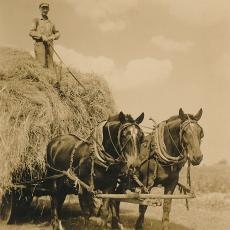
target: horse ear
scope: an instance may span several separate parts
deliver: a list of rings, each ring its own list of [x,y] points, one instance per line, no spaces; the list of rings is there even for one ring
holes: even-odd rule
[[[186,116],[182,108],[180,108],[179,111],[179,116],[182,121],[186,120]]]
[[[119,120],[122,124],[123,123],[126,121],[126,117],[124,113],[121,111],[119,114]]]
[[[194,115],[194,119],[197,121],[199,121],[201,117],[203,112],[202,108],[196,113],[198,114]]]
[[[138,124],[139,124],[143,121],[144,117],[144,112],[137,118],[136,118],[135,122]]]

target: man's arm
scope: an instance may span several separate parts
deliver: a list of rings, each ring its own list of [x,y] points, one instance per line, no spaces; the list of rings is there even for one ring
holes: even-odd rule
[[[60,32],[56,29],[55,25],[53,25],[52,32],[53,34],[47,39],[50,40],[55,40],[59,39],[60,35]]]
[[[43,37],[41,35],[37,30],[38,19],[34,19],[32,24],[31,27],[29,34],[33,39],[38,40],[36,39],[40,39]]]

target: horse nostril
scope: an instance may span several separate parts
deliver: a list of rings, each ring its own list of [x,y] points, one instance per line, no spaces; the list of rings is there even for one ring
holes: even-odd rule
[[[199,163],[202,161],[203,157],[203,155],[198,155],[200,156],[194,156],[194,160]]]

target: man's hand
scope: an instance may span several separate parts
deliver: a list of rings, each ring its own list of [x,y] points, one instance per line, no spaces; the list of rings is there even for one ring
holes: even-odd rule
[[[48,41],[51,42],[54,40],[54,36],[52,35],[48,37]]]
[[[48,42],[48,38],[44,35],[42,35],[42,38],[43,42]]]

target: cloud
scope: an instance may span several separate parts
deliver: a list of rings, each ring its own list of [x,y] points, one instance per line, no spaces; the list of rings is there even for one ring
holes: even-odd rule
[[[152,58],[144,58],[142,59],[137,59],[129,61],[124,70],[121,70],[117,72],[115,72],[109,80],[110,84],[116,89],[114,90],[132,90],[136,88],[142,89],[152,87],[150,86],[156,83],[156,82],[160,80],[167,79],[171,74],[173,67],[172,63],[169,59],[161,60],[156,59]]]
[[[72,4],[75,9],[76,12],[79,16],[84,17],[90,19],[93,24],[103,31],[119,31],[125,29],[127,23],[128,15],[133,11],[137,9],[139,4],[140,0],[98,0],[97,1],[93,0],[66,0],[71,4]]]
[[[170,14],[182,20],[184,20],[190,23],[199,25],[203,26],[207,26],[215,24],[225,20],[230,21],[230,5],[229,0],[222,0],[221,2],[218,0],[163,0],[148,0],[151,2],[155,4],[162,4],[167,7],[168,7]]]
[[[56,45],[55,48],[62,58],[67,65],[75,68],[80,71],[84,73],[90,72],[94,72],[103,75],[110,75],[115,67],[113,60],[103,56],[94,57],[92,56],[87,56],[77,52],[76,51],[72,49],[68,49],[60,45]]]
[[[88,18],[92,23],[94,25],[102,31],[106,32],[109,31],[120,31],[125,29],[131,16],[133,12],[136,12],[142,9],[152,8],[153,12],[157,9],[156,5],[162,5],[164,9],[169,11],[170,14],[179,19],[185,21],[189,23],[198,25],[202,26],[206,26],[213,25],[222,21],[230,21],[230,5],[229,0],[222,0],[221,2],[218,0],[149,0],[96,0],[65,0],[73,6],[77,14],[81,17]]]
[[[66,64],[84,73],[93,72],[104,76],[104,77],[108,82],[112,90],[118,92],[121,90],[131,90],[139,88],[143,89],[144,88],[150,87],[158,81],[169,78],[171,74],[173,67],[171,60],[167,59],[161,60],[156,59],[147,57],[142,59],[137,59],[131,60],[127,63],[125,67],[120,67],[116,65],[113,60],[107,57],[101,56],[96,57],[83,55],[84,54],[79,53],[72,49],[68,49],[60,45],[56,45],[55,48],[58,53],[63,59]]]
[[[191,49],[194,45],[194,43],[190,41],[180,42],[175,41],[165,37],[161,35],[157,36],[153,36],[151,39],[151,41],[152,43],[165,51],[178,52],[186,52]]]

